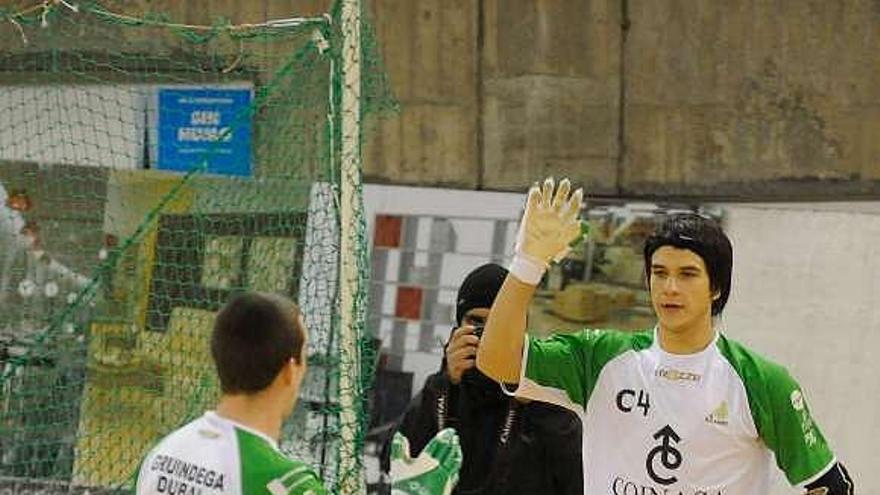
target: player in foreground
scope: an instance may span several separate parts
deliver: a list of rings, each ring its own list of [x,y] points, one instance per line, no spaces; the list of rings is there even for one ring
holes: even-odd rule
[[[293,302],[276,295],[250,292],[233,297],[217,315],[211,342],[211,350],[223,394],[215,411],[210,411],[167,436],[148,453],[139,470],[136,482],[136,494],[318,495],[327,493],[317,475],[304,463],[290,459],[280,452],[277,445],[283,421],[293,410],[307,366],[305,351],[307,332],[297,306]],[[429,444],[418,458],[410,460],[405,438],[396,436],[392,459],[393,494],[398,495],[442,495],[450,493],[456,481],[461,461],[461,451],[454,430],[442,430]]]
[[[582,190],[570,195],[570,183],[564,179],[556,189],[551,178],[541,186],[530,190],[509,273],[491,310],[477,355],[477,367],[500,383],[516,384],[515,395],[566,406],[583,417],[585,494],[613,494],[752,495],[768,493],[773,460],[791,483],[814,495],[853,494],[853,484],[842,464],[838,462],[811,416],[801,388],[783,367],[771,362],[717,331],[712,322],[721,314],[730,293],[733,246],[715,221],[693,214],[669,216],[647,240],[644,249],[645,271],[652,304],[659,323],[653,330],[637,333],[587,330],[543,340],[524,338],[527,309],[548,263],[561,258],[578,234]]]

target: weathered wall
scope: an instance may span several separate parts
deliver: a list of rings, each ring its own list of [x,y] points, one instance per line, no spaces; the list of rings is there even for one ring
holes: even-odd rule
[[[385,61],[404,108],[399,116],[386,120],[364,163],[369,181],[520,190],[533,179],[549,174],[573,176],[595,193],[745,198],[831,198],[843,195],[880,196],[880,71],[880,9],[870,0],[843,2],[772,2],[749,0],[715,3],[668,0],[641,2],[618,0],[486,0],[470,2],[415,2],[373,1]],[[452,78],[475,87],[455,88],[447,86]],[[442,22],[453,17],[461,20],[454,28]],[[452,99],[431,99],[428,95],[440,93]],[[435,106],[424,115],[428,100]],[[432,76],[418,80],[412,73]]]
[[[517,189],[538,176],[550,173],[576,176],[596,191],[612,192],[617,158],[619,71],[619,7],[616,0],[579,0],[535,1],[521,0],[439,1],[377,0],[371,3],[384,61],[402,108],[399,116],[386,118],[367,144],[364,166],[367,180],[426,185],[442,184],[468,188]]]
[[[484,144],[482,155],[476,158],[483,163],[484,175],[472,178],[476,184],[491,188],[519,189],[539,177],[547,175],[573,176],[594,192],[612,192],[616,174],[619,94],[619,10],[614,0],[567,0],[536,2],[528,0],[491,0],[485,2],[483,59],[481,84],[484,91],[482,125]]]
[[[880,197],[880,7],[874,0],[852,0],[847,2],[739,0],[721,2],[601,0],[364,0],[375,27],[388,76],[402,107],[399,113],[374,123],[365,146],[365,174],[368,181],[518,190],[534,179],[548,174],[573,176],[595,194],[675,195],[738,198],[832,198],[842,194]],[[108,7],[135,15],[145,11],[164,11],[176,22],[210,24],[220,16],[239,23],[326,12],[332,0],[272,0],[114,1]],[[0,47],[22,47],[16,28],[0,22]],[[158,38],[143,42],[157,51],[174,52],[173,40]]]
[[[107,0],[100,3],[110,12],[141,18],[146,14],[160,14],[171,23],[193,25],[212,25],[223,18],[235,24],[260,23],[266,20],[298,16],[312,16],[326,13],[331,0],[253,0],[244,2],[233,0],[202,0],[188,1],[162,0]],[[78,46],[88,47],[95,51],[106,48],[119,49],[116,44],[121,39],[130,39],[143,51],[155,55],[180,54],[180,39],[170,34],[165,30],[152,32],[148,29],[127,29],[121,23],[117,26],[119,34],[107,35],[113,28],[75,31],[55,30],[53,36],[72,36]],[[38,52],[45,49],[47,42],[58,44],[58,40],[41,33],[39,24],[24,24],[21,31],[4,18],[0,26],[0,48],[6,52]],[[21,0],[1,7],[10,12],[19,12],[40,3],[28,0]],[[30,15],[40,12],[40,8],[28,11]],[[70,15],[68,9],[58,6],[66,15]],[[56,22],[57,17],[49,17],[49,21]],[[23,43],[22,34],[27,38],[27,44]]]
[[[668,0],[657,2],[628,2],[631,26],[624,52],[626,89],[625,132],[627,146],[622,187],[627,192],[642,193],[719,194],[739,196],[830,195],[839,192],[880,193],[880,106],[880,10],[876,1],[858,0],[843,2],[772,2],[751,0],[711,3]]]
[[[435,184],[475,187],[478,170],[478,99],[477,58],[478,3],[471,0],[374,0],[369,2],[384,63],[395,94],[401,105],[399,114],[385,117],[373,128],[365,145],[364,165],[367,178],[387,182],[418,184]]]

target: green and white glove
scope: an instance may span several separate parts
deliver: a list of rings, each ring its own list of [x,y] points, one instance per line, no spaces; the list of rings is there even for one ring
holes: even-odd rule
[[[392,444],[390,473],[392,482],[392,495],[449,495],[457,482],[462,459],[462,455],[458,436],[454,429],[448,428],[440,431],[427,445],[419,456],[414,459],[410,457],[409,442],[401,433],[395,433]]]
[[[537,183],[530,188],[525,211],[520,223],[512,262],[508,270],[521,281],[531,285],[538,285],[550,262],[560,262],[569,251],[573,242],[578,240],[583,234],[579,217],[583,199],[583,192],[580,188],[570,195],[571,185],[568,179],[563,179],[556,188],[552,177],[546,179],[540,188]]]

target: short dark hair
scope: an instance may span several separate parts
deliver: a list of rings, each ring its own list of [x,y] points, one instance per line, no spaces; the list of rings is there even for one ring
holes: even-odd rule
[[[712,301],[712,315],[719,315],[725,307],[730,292],[733,258],[731,242],[718,223],[709,217],[693,213],[669,214],[650,236],[645,240],[644,253],[645,273],[649,282],[650,280],[652,256],[657,249],[666,246],[689,250],[700,256],[706,266],[710,282],[711,291],[719,296]]]
[[[299,310],[295,303],[281,296],[256,292],[245,292],[232,297],[219,312],[215,320],[211,343],[211,351],[218,375],[222,392],[229,394],[252,394],[267,388],[288,360],[292,358],[301,363],[306,330],[302,327]]]

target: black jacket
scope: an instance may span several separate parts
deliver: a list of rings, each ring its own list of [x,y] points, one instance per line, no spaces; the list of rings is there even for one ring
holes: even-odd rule
[[[474,369],[467,372],[460,385],[452,385],[443,369],[428,377],[422,390],[411,402],[397,427],[410,441],[411,455],[416,456],[441,428],[452,427],[458,431],[463,453],[463,460],[458,485],[452,494],[463,495],[515,495],[552,495],[583,494],[580,420],[571,412],[557,406],[536,402],[522,403],[503,394],[498,385]],[[389,464],[390,440],[383,449],[381,456],[382,468],[387,472]]]

